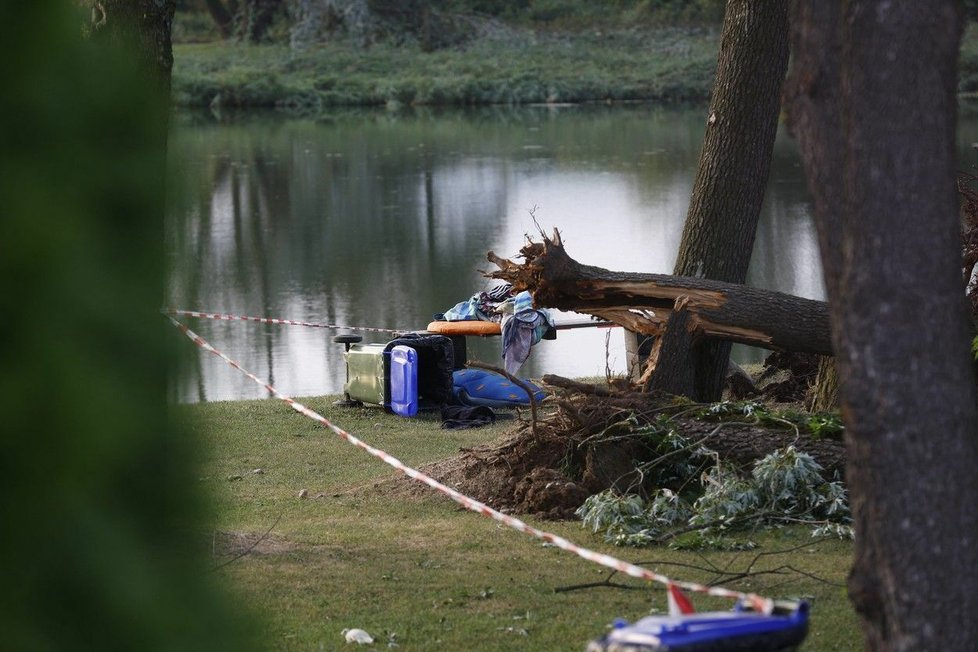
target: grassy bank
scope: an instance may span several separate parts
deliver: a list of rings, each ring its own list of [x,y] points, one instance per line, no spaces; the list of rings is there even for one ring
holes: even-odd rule
[[[284,650],[344,649],[341,631],[358,626],[377,636],[379,648],[391,641],[404,650],[552,650],[581,649],[617,616],[633,620],[666,605],[662,588],[618,576],[614,580],[638,590],[602,587],[557,593],[557,588],[605,580],[608,571],[466,511],[430,491],[395,491],[385,481],[395,476],[390,468],[277,401],[207,403],[175,408],[178,417],[186,421],[189,433],[207,449],[199,480],[214,499],[213,529],[205,537],[219,575],[263,623],[266,648]],[[755,572],[787,565],[819,578],[781,571],[723,584],[776,597],[809,596],[815,600],[807,651],[861,649],[856,619],[841,587],[851,561],[851,542],[811,542],[808,530],[782,529],[760,536],[761,550],[738,553],[691,553],[664,549],[613,549],[574,522],[530,522],[576,541],[682,579],[710,581],[717,573],[699,570],[710,565],[732,572],[745,570],[758,553],[797,547],[793,553],[758,557]],[[402,419],[374,410],[333,409],[330,398],[305,401],[362,439],[414,466],[445,458],[464,448],[497,438],[514,422],[505,420],[489,430],[442,431],[434,419]],[[729,603],[695,597],[698,608],[727,608]]]
[[[224,43],[175,45],[173,81],[175,101],[182,106],[277,107],[310,112],[333,106],[402,104],[453,105],[646,100],[665,101],[703,101],[710,96],[718,36],[710,30],[663,29],[646,32],[617,32],[580,34],[573,36],[527,34],[517,39],[476,41],[466,48],[423,53],[415,46],[376,45],[364,50],[343,42],[326,43],[316,48],[295,52],[284,45],[247,45]]]
[[[232,41],[188,42],[174,45],[173,87],[176,104],[187,107],[273,107],[306,113],[338,106],[461,105],[643,101],[670,102],[701,102],[709,99],[719,43],[719,25],[709,21],[698,27],[666,27],[645,22],[625,28],[625,14],[612,14],[605,23],[592,21],[595,27],[584,29],[579,16],[565,26],[570,19],[559,15],[551,21],[516,22],[498,35],[476,39],[462,46],[423,53],[415,41],[377,43],[366,49],[347,39],[340,38],[301,50],[290,50],[284,32],[267,44],[247,45]],[[959,91],[970,98],[978,97],[978,25],[969,22],[961,46]],[[204,28],[199,27],[191,40],[199,40]]]

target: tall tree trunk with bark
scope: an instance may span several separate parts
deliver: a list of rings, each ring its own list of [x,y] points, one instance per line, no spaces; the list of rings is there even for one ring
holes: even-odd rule
[[[728,0],[723,25],[717,72],[703,144],[674,274],[741,284],[745,282],[767,182],[779,115],[781,88],[787,67],[789,47],[788,28],[789,0]],[[665,365],[652,378],[651,387],[708,401],[720,398],[731,346],[728,342],[698,341],[690,349],[684,333],[667,328],[659,359]],[[690,368],[693,373],[681,377],[668,373],[668,368]]]
[[[897,2],[798,0],[793,41],[795,64],[787,94],[791,125],[799,139],[815,206],[838,370],[848,456],[847,474],[857,535],[855,563],[849,578],[849,593],[861,617],[869,650],[973,650],[978,636],[978,621],[966,615],[978,611],[973,579],[978,560],[978,403],[968,349],[971,331],[961,275],[955,173],[956,60],[961,23],[953,0]]]
[[[138,60],[139,64],[159,81],[161,92],[168,98],[173,60],[171,40],[173,18],[175,10],[175,0],[101,0],[93,5],[93,37],[98,40],[107,40],[128,48]]]

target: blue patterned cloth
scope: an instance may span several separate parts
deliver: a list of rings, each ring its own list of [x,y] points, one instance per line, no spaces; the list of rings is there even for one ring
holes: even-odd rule
[[[461,321],[478,320],[491,321],[490,317],[480,309],[480,295],[474,295],[469,300],[460,302],[445,312],[442,316],[444,321]]]
[[[450,321],[466,321],[475,320],[501,322],[502,330],[502,357],[504,361],[504,367],[509,374],[515,374],[529,356],[531,347],[539,342],[547,331],[555,326],[550,311],[534,308],[532,294],[526,290],[513,295],[512,288],[508,283],[474,295],[467,300],[457,304],[444,313],[434,317],[439,320]]]
[[[519,369],[529,356],[531,347],[538,343],[546,332],[555,325],[549,311],[534,309],[532,295],[527,290],[519,293],[512,299],[500,305],[499,310],[505,314],[502,324],[502,357],[504,361],[504,367],[508,373],[515,375]]]
[[[512,287],[509,283],[494,287],[487,292],[482,292],[475,294],[466,301],[460,302],[441,315],[436,315],[437,319],[445,321],[466,321],[475,320],[499,322],[502,317],[499,313],[499,306],[512,299]],[[532,307],[532,298],[530,298],[530,307]]]

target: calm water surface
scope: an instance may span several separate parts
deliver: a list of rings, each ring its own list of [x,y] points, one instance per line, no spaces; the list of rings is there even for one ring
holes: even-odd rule
[[[704,128],[705,109],[574,107],[533,107],[462,112],[351,112],[314,120],[252,115],[224,120],[184,115],[176,118],[171,137],[171,197],[166,234],[170,268],[166,301],[170,307],[347,325],[400,329],[422,329],[434,314],[493,284],[479,272],[489,268],[486,251],[512,258],[536,227],[560,230],[569,254],[580,262],[625,271],[670,273],[673,268]],[[336,330],[186,319],[188,325],[243,366],[290,396],[340,394],[344,378],[342,347],[330,341]],[[824,297],[811,212],[794,141],[780,133],[748,283],[816,299]],[[535,378],[547,372],[576,377],[626,371],[621,329],[566,331],[536,347],[520,374]],[[198,353],[171,384],[173,401],[203,401],[265,397],[268,393],[216,358]],[[499,338],[470,343],[470,357],[498,363]],[[365,333],[365,341],[386,341],[387,335]],[[740,359],[760,357],[744,348]]]

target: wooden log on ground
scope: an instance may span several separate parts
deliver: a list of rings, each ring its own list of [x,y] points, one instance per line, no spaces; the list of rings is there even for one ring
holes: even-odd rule
[[[695,337],[711,337],[769,349],[832,355],[827,304],[782,293],[704,279],[657,274],[618,272],[579,263],[567,255],[556,228],[552,237],[543,236],[542,242],[529,241],[519,254],[526,260],[521,264],[502,258],[490,251],[487,256],[499,269],[485,275],[512,283],[516,290],[530,290],[537,306],[581,312],[614,322],[632,331],[650,335],[660,335],[680,299],[688,315],[683,320],[684,326]]]

